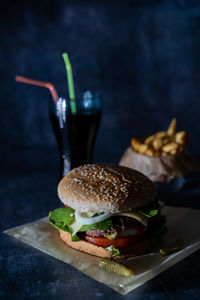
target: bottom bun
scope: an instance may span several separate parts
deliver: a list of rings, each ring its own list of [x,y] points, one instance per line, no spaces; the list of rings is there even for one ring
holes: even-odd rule
[[[75,242],[71,242],[71,237],[69,233],[61,230],[59,230],[60,237],[62,241],[72,248],[95,256],[102,257],[108,257],[108,258],[112,257],[112,253],[108,250],[103,247],[92,244],[83,240]],[[139,242],[124,249],[123,248],[123,252],[119,255],[114,257],[119,259],[131,257],[147,253],[153,249],[149,240],[145,240],[140,242]]]
[[[69,233],[61,230],[59,230],[61,240],[69,246],[75,249],[92,255],[100,257],[111,257],[112,255],[112,253],[104,248],[90,243],[83,240],[75,242],[73,242],[71,241],[71,237]]]

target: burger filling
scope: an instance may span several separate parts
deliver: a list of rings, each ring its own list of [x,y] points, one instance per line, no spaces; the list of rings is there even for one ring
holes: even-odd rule
[[[117,237],[116,233],[123,231],[125,231],[125,223],[124,218],[116,216],[112,218],[112,226],[107,230],[90,229],[85,232],[87,235],[95,237],[106,236],[108,238],[113,239]]]
[[[95,214],[97,213],[81,214],[75,211],[75,210],[69,207],[55,209],[49,213],[49,220],[51,224],[57,228],[68,232],[71,236],[71,240],[75,242],[80,240],[84,240],[88,242],[105,248],[112,252],[112,256],[119,255],[123,248],[125,248],[137,242],[147,239],[151,240],[152,243],[160,237],[166,230],[165,225],[165,217],[161,215],[161,209],[159,204],[156,200],[144,207],[128,212],[120,213],[116,214],[104,213]]]

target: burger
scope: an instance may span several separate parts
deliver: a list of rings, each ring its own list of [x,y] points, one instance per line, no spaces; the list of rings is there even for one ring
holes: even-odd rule
[[[69,246],[77,250],[91,254],[100,257],[111,257],[122,258],[129,257],[146,253],[152,250],[160,238],[166,231],[165,222],[165,218],[161,213],[161,208],[156,198],[156,190],[153,182],[147,177],[138,171],[122,166],[110,164],[87,164],[74,169],[65,176],[60,182],[58,186],[58,194],[65,207],[59,208],[54,210],[49,213],[49,223],[58,229],[61,240]]]

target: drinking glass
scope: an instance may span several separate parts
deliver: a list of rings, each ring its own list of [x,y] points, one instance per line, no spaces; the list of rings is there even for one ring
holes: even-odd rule
[[[59,98],[56,107],[51,112],[50,116],[54,131],[57,141],[59,149],[61,164],[60,173],[60,177],[62,177],[68,173],[72,169],[80,165],[94,162],[93,161],[93,150],[95,141],[101,118],[102,108],[101,98],[99,94],[95,94],[93,95],[89,92],[85,92],[82,98],[76,99],[76,109],[74,113],[72,112],[69,99]]]

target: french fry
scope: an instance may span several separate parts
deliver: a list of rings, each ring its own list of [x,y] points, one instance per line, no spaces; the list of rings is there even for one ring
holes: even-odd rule
[[[170,142],[172,143],[169,143],[165,145],[162,147],[162,151],[166,152],[167,153],[168,153],[174,150],[178,150],[179,146],[179,144],[175,142]]]
[[[161,156],[165,156],[163,157],[169,156],[169,153],[163,152],[161,152]]]
[[[172,142],[173,141],[173,137],[171,137],[167,135],[166,136],[162,138],[162,142],[164,146],[165,145]]]
[[[159,131],[156,133],[148,137],[146,137],[143,143],[134,138],[131,139],[131,142],[133,149],[139,153],[150,156],[156,156],[154,157],[164,156],[168,156],[172,155],[174,156],[183,151],[184,151],[186,143],[188,142],[188,136],[186,132],[187,131],[181,131],[176,133],[177,118],[173,118],[171,121],[167,131]]]
[[[154,156],[154,150],[151,148],[147,149],[148,150],[144,153],[149,156]]]
[[[147,149],[148,149],[148,145],[144,144],[141,144],[138,149],[138,152],[142,154],[146,153]]]
[[[170,154],[175,156],[176,154],[177,156],[178,151],[178,147],[177,149],[173,149],[169,152]]]
[[[137,139],[133,138],[131,140],[132,148],[133,146],[134,150],[138,151],[139,148],[141,144]]]
[[[175,141],[179,144],[183,145],[187,143],[188,139],[187,133],[184,131],[179,131],[181,132],[177,132],[175,135]]]
[[[171,136],[175,135],[176,130],[177,120],[176,118],[173,118],[168,128],[167,132],[169,136]]]
[[[151,145],[155,137],[155,135],[150,135],[152,136],[147,137],[144,141],[145,144],[150,145]]]
[[[158,137],[154,139],[152,143],[153,148],[156,150],[156,151],[161,149],[163,145],[162,139],[159,137]]]
[[[167,132],[164,131],[160,131],[155,134],[156,137],[163,138],[167,136]]]

